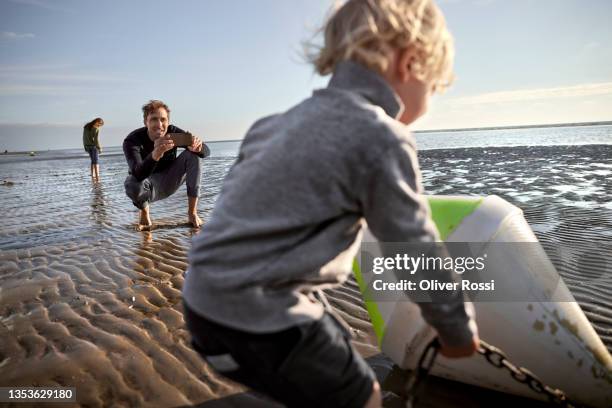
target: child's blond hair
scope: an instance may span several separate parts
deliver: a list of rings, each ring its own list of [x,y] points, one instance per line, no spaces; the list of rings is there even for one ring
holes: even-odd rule
[[[453,79],[452,66],[454,55],[454,49],[452,37],[448,30],[442,13],[432,0],[348,0],[331,15],[324,27],[324,44],[308,57],[319,73],[323,76],[334,71],[337,64],[345,60],[354,60],[382,74],[387,70],[393,50],[411,47],[416,52],[417,58],[411,65],[412,72],[418,79],[431,82],[435,90],[442,91],[451,84]]]

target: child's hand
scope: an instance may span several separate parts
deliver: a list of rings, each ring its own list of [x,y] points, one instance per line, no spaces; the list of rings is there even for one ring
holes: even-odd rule
[[[441,345],[440,350],[439,349],[440,354],[448,358],[455,358],[468,357],[475,353],[478,349],[480,342],[479,338],[476,334],[472,339],[472,343],[469,345],[460,347],[446,346],[441,339],[440,341]]]

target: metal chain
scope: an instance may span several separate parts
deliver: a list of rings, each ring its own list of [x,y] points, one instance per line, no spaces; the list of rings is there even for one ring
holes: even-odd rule
[[[432,368],[440,348],[440,343],[437,337],[428,344],[421,355],[415,372],[409,379],[403,393],[403,399],[406,408],[413,408],[417,402],[417,396],[423,383],[423,380],[428,376],[431,369]]]
[[[581,408],[583,407],[569,400],[565,393],[559,389],[553,388],[543,383],[537,376],[527,369],[523,367],[519,367],[509,361],[505,353],[500,349],[480,340],[480,345],[478,349],[478,353],[484,356],[489,363],[495,367],[508,370],[512,378],[518,382],[525,384],[535,392],[546,395],[551,403],[568,408]],[[439,341],[436,337],[426,347],[420,357],[418,365],[415,372],[407,382],[403,397],[406,408],[412,408],[416,405],[418,392],[422,386],[424,379],[428,376],[437,355],[440,345]]]
[[[527,369],[523,367],[519,367],[509,361],[505,353],[500,349],[480,340],[480,346],[478,349],[478,353],[484,356],[490,364],[498,368],[508,370],[512,378],[518,382],[525,384],[530,388],[537,393],[546,395],[551,403],[568,408],[580,408],[579,405],[571,401],[562,390],[550,387],[542,382],[537,376]]]
[[[487,343],[481,339],[478,353],[484,356],[489,363],[495,367],[508,370],[511,377],[520,383],[525,384],[531,389],[537,393],[546,395],[551,403],[568,408],[584,408],[584,406],[579,405],[571,401],[562,390],[551,387],[545,384],[533,373],[526,368],[517,366],[509,361],[505,353],[500,349]],[[427,345],[421,355],[415,372],[409,379],[403,393],[403,398],[406,408],[412,408],[416,405],[418,393],[423,384],[424,379],[428,376],[434,363],[441,345],[437,336]],[[323,305],[325,309],[335,315],[332,308],[323,292],[319,290],[314,294]],[[341,317],[338,321],[342,322]]]

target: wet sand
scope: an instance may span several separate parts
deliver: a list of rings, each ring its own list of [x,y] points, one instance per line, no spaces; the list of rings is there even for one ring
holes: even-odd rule
[[[134,229],[139,214],[122,192],[126,168],[122,157],[111,157],[101,162],[101,183],[91,184],[86,158],[30,163],[13,162],[0,165],[1,179],[15,184],[0,184],[0,207],[4,215],[0,221],[0,386],[72,386],[78,389],[76,406],[130,406],[269,407],[275,404],[215,374],[191,348],[182,315],[181,291],[190,239],[197,232],[187,226],[185,188],[172,197],[152,206],[151,215],[157,228],[150,232],[139,232]],[[588,250],[588,242],[605,240],[606,250],[594,262],[560,271],[608,348],[612,351],[612,222],[612,146],[560,146],[438,150],[420,152],[426,190],[432,194],[496,194],[520,206],[546,249],[558,242],[573,242],[576,253]],[[330,303],[353,329],[354,343],[382,379],[390,373],[393,364],[377,350],[375,336],[355,282],[351,279],[343,287],[327,292]],[[420,406],[478,406],[502,403],[536,407],[544,405],[432,377],[426,384]],[[200,208],[204,221],[208,218],[226,172],[234,161],[230,158],[212,158],[205,161]],[[387,392],[387,406],[394,406],[396,400]],[[581,285],[588,278],[593,285]]]

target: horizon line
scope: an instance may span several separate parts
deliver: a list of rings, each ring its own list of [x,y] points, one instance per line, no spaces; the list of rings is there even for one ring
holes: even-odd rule
[[[608,125],[612,125],[612,120],[605,121],[576,122],[560,123],[539,124],[525,125],[492,126],[483,127],[461,128],[434,129],[418,130],[413,131],[413,133],[422,133],[445,132],[470,131],[495,130],[508,129],[538,128],[555,127],[570,127],[587,126]]]
[[[422,133],[447,132],[470,131],[496,130],[509,129],[537,128],[556,127],[568,127],[589,126],[608,125],[612,125],[612,120],[605,121],[576,122],[560,123],[543,124],[523,125],[495,126],[463,128],[432,129],[420,130],[414,130],[413,133]],[[210,140],[207,142],[234,142],[241,141],[244,139],[232,139],[228,140]]]
[[[469,131],[479,131],[494,130],[515,129],[538,128],[561,127],[599,126],[608,125],[612,125],[612,120],[608,120],[606,121],[576,122],[570,123],[537,124],[531,125],[496,126],[465,128],[432,129],[422,130],[417,130],[411,131],[415,134],[452,132]],[[218,140],[207,140],[206,143],[238,142],[241,142],[244,138],[240,139]],[[9,153],[25,153],[29,151],[14,150]],[[63,148],[59,149],[34,150],[37,151],[65,150],[67,148]],[[108,148],[121,147],[121,145],[117,145],[115,146],[107,146]],[[68,149],[76,149],[81,147],[71,147]]]

